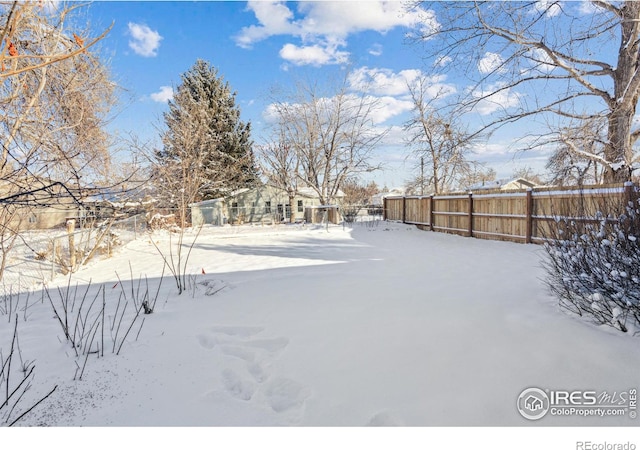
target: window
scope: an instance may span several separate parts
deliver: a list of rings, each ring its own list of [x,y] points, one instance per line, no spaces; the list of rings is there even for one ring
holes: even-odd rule
[[[303,212],[303,202],[302,200],[298,200],[297,205],[297,211],[299,212]]]
[[[270,201],[266,201],[265,204],[265,213],[271,213],[271,203]]]

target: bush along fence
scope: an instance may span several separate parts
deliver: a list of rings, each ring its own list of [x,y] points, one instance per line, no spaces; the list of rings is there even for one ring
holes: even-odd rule
[[[586,223],[596,221],[598,213],[605,209],[615,222],[616,213],[623,213],[625,206],[637,195],[638,187],[631,183],[572,187],[550,187],[508,191],[494,191],[426,196],[388,197],[384,199],[383,219],[415,225],[422,229],[479,238],[527,243],[541,243],[554,235],[559,222],[568,220]]]
[[[19,290],[53,278],[58,275],[76,271],[79,267],[92,260],[111,257],[114,250],[144,234],[147,228],[147,224],[144,213],[120,220],[107,220],[97,226],[77,229],[77,221],[68,220],[66,232],[55,231],[26,233],[20,244],[11,249],[10,257],[4,272],[0,278],[0,291],[10,289]]]

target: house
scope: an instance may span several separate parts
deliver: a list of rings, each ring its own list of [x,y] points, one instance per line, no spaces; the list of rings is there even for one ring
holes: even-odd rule
[[[473,192],[479,191],[496,190],[506,191],[511,190],[518,190],[532,188],[537,186],[537,184],[523,178],[517,178],[515,179],[503,179],[479,183],[468,187],[467,190]]]
[[[21,231],[56,228],[63,225],[70,218],[77,218],[80,212],[80,206],[76,201],[61,184],[47,179],[30,176],[28,177],[18,177],[8,181],[4,180],[0,182],[0,202],[2,209],[0,216],[0,225],[14,230]]]
[[[402,188],[394,188],[386,192],[378,193],[372,196],[369,203],[373,206],[377,206],[381,207],[384,203],[384,199],[387,197],[401,197],[406,195],[406,189]]]
[[[82,215],[79,219],[91,220],[96,219],[100,220],[109,218],[128,217],[136,214],[145,213],[156,204],[156,200],[146,195],[143,190],[133,191],[120,191],[112,192],[96,189],[93,194],[82,198]]]
[[[308,188],[300,188],[293,200],[293,211],[291,211],[288,195],[286,191],[271,185],[262,185],[252,188],[246,188],[240,189],[223,198],[212,199],[188,205],[191,209],[192,223],[195,225],[204,224],[223,225],[227,224],[258,223],[268,222],[272,223],[287,222],[293,217],[294,221],[305,221],[305,208],[321,206],[314,189]],[[337,197],[336,202],[340,201],[344,194],[340,193]]]

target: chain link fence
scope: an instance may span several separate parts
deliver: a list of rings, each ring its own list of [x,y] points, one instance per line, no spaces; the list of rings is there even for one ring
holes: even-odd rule
[[[144,214],[140,214],[120,220],[105,220],[93,226],[66,233],[60,230],[44,230],[40,232],[25,232],[7,254],[7,262],[0,281],[0,292],[17,291],[26,289],[60,275],[65,275],[92,260],[109,258],[117,248],[134,240],[146,232],[147,222]]]

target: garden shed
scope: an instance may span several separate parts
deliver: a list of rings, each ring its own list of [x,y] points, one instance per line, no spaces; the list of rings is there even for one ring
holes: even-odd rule
[[[323,223],[327,222],[335,224],[339,223],[340,219],[339,205],[318,205],[316,206],[309,206],[305,207],[305,221],[308,223]]]

